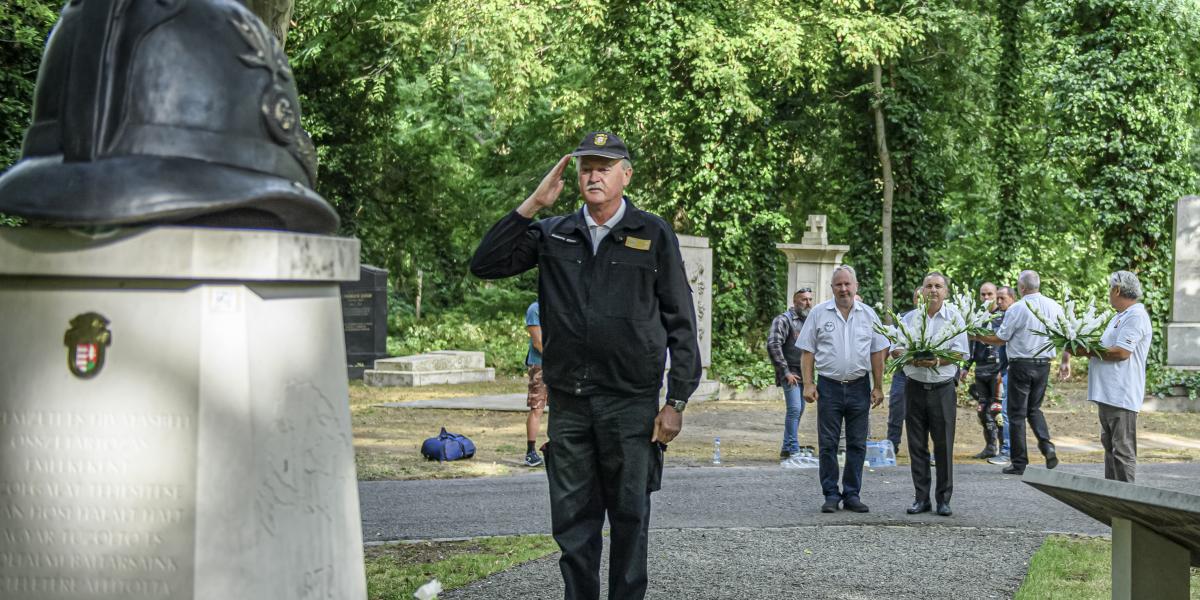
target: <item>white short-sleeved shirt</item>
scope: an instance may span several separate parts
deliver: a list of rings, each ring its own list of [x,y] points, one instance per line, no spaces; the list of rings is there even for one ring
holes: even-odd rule
[[[951,364],[934,367],[918,367],[910,365],[904,367],[904,373],[907,377],[923,383],[940,383],[955,377],[957,373],[957,367]],[[935,339],[944,327],[957,328],[962,326],[963,319],[960,313],[953,307],[948,304],[943,304],[939,311],[929,318],[926,327],[926,338]],[[941,347],[960,354],[965,358],[969,351],[967,335],[964,330],[946,342]],[[920,328],[921,312],[914,310],[906,314],[903,319],[904,324],[911,329]]]
[[[813,353],[816,370],[821,376],[843,381],[856,379],[869,373],[871,368],[870,354],[889,348],[888,339],[875,331],[874,326],[880,321],[874,310],[865,304],[856,301],[847,318],[843,318],[833,299],[814,306],[807,318],[795,344],[801,350]]]
[[[1005,341],[1008,359],[1021,358],[1052,358],[1057,354],[1053,346],[1041,352],[1037,351],[1048,343],[1047,336],[1035,334],[1034,330],[1044,330],[1045,326],[1029,311],[1032,306],[1047,322],[1054,323],[1063,314],[1063,310],[1058,303],[1035,292],[1024,296],[1006,311],[1001,327],[996,332],[996,336]]]
[[[1106,348],[1122,348],[1132,353],[1128,359],[1121,361],[1107,361],[1094,357],[1089,358],[1088,385],[1088,398],[1093,401],[1137,412],[1141,409],[1145,393],[1147,358],[1152,336],[1151,322],[1143,304],[1137,303],[1118,314],[1110,321],[1101,339],[1101,345]]]

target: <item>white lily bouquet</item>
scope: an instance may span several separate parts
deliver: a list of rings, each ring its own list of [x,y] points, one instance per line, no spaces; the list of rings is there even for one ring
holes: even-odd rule
[[[931,334],[928,325],[929,319],[925,298],[922,296],[917,305],[918,321],[912,326],[907,325],[893,312],[888,313],[895,325],[889,326],[875,324],[875,331],[887,338],[893,346],[905,348],[904,354],[888,360],[886,372],[890,374],[918,360],[939,359],[949,362],[954,362],[962,360],[961,354],[948,348],[955,337],[968,330],[967,325],[963,320],[957,320],[951,325],[945,326],[935,334]]]
[[[1094,300],[1090,301],[1085,309],[1080,313],[1074,300],[1070,298],[1068,293],[1063,302],[1063,314],[1052,322],[1030,305],[1029,310],[1043,326],[1045,330],[1034,330],[1033,333],[1046,336],[1049,340],[1036,352],[1041,353],[1051,348],[1076,354],[1083,350],[1094,352],[1102,350],[1101,338],[1109,322],[1116,313],[1110,310],[1098,311]]]
[[[954,294],[947,302],[955,308],[963,318],[967,336],[984,336],[994,334],[989,325],[994,316],[991,310],[994,301],[980,302],[968,289],[963,292]]]

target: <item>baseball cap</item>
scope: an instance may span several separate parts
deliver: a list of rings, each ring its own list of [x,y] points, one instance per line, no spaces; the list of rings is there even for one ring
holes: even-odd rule
[[[602,131],[596,131],[587,133],[575,151],[570,154],[575,157],[586,156],[599,156],[616,159],[632,159],[624,142],[614,133]]]

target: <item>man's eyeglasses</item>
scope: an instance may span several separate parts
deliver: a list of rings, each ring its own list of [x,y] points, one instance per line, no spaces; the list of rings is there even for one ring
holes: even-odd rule
[[[803,293],[811,293],[813,292],[812,288],[808,287],[802,287],[795,292],[796,294]]]

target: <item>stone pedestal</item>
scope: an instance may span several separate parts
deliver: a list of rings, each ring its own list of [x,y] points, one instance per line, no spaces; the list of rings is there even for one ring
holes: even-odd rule
[[[1180,369],[1200,369],[1200,196],[1187,196],[1177,201],[1175,229],[1174,286],[1171,315],[1166,334],[1168,366]]]
[[[783,252],[787,257],[788,287],[785,298],[786,305],[790,305],[792,295],[801,287],[810,287],[813,291],[815,304],[832,299],[830,281],[834,268],[840,265],[843,257],[851,248],[846,245],[829,245],[827,236],[825,215],[810,215],[807,222],[808,228],[799,244],[776,244],[776,248]]]
[[[165,227],[127,230],[99,239],[60,230],[0,229],[0,365],[0,558],[0,598],[24,600],[85,597],[93,599],[362,599],[366,597],[359,508],[351,434],[338,282],[358,279],[358,240],[280,232]]]
[[[689,283],[692,289],[698,329],[698,339],[701,357],[702,371],[702,379],[698,388],[692,397],[692,401],[702,401],[716,398],[719,390],[718,382],[708,379],[707,372],[711,365],[712,295],[712,252],[707,238],[680,234],[678,237]]]

